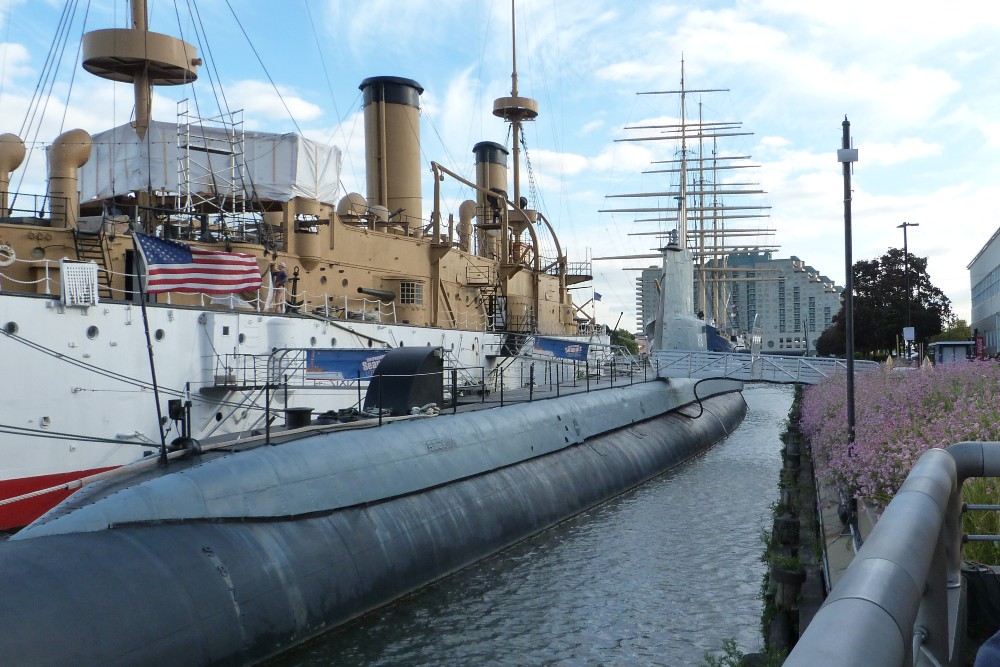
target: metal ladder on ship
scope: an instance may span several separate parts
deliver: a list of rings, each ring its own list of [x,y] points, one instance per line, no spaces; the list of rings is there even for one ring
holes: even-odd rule
[[[110,259],[106,250],[103,218],[100,218],[100,224],[96,225],[96,231],[90,231],[83,225],[84,219],[80,219],[78,226],[72,230],[77,260],[83,262],[95,262],[98,267],[98,286],[100,298],[112,299],[112,279],[110,267]]]

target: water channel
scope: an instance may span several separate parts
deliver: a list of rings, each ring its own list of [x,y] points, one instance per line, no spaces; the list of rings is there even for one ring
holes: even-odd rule
[[[736,432],[703,455],[634,490],[559,525],[280,658],[273,664],[285,666],[449,665],[699,665],[706,651],[719,652],[725,638],[734,638],[745,653],[760,649],[761,532],[769,522],[769,506],[776,498],[781,445],[779,435],[793,398],[791,386],[748,385],[744,394],[750,409],[746,420]]]

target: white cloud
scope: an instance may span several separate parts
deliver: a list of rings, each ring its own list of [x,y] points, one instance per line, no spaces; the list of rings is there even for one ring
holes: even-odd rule
[[[895,143],[866,143],[859,145],[859,156],[863,150],[866,161],[879,165],[890,165],[915,159],[940,155],[943,148],[939,145],[926,142],[918,138],[907,138]]]
[[[284,86],[278,86],[276,90],[269,82],[253,80],[241,80],[227,86],[227,97],[238,101],[253,126],[261,121],[282,120],[287,121],[291,115],[298,123],[322,117],[323,111],[321,107],[304,99],[293,90]]]

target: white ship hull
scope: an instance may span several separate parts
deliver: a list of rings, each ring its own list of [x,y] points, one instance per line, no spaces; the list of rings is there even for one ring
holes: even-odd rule
[[[116,302],[87,307],[64,307],[57,298],[2,293],[0,302],[4,335],[0,335],[0,359],[4,359],[6,381],[0,390],[0,500],[36,491],[158,454],[160,435],[141,309],[137,304]],[[276,348],[384,348],[404,346],[441,346],[456,365],[478,369],[486,368],[488,351],[499,348],[500,333],[354,321],[329,321],[293,315],[158,305],[146,307],[163,416],[169,399],[191,400],[191,436],[197,438],[264,429],[264,390],[238,383],[232,360],[248,354],[264,360]],[[320,412],[358,405],[358,382],[341,382],[302,389],[278,387],[271,398],[271,410],[282,424],[284,407],[309,406]],[[31,502],[0,505],[0,529],[24,524],[19,505],[32,515]],[[164,427],[167,443],[180,435],[177,424],[167,419]],[[50,506],[69,493],[65,492],[35,501]]]

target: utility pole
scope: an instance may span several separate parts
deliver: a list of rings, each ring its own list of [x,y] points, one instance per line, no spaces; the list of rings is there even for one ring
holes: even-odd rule
[[[853,292],[854,288],[852,258],[851,205],[852,201],[851,178],[851,165],[858,160],[858,150],[851,148],[850,124],[846,116],[843,122],[842,148],[837,151],[837,160],[843,164],[844,196],[845,246],[845,284],[844,297],[847,399],[848,445],[848,456],[853,457],[855,437],[854,349],[853,310]],[[848,520],[852,526],[857,526],[857,499],[852,497],[849,504],[850,510]]]
[[[854,283],[853,278],[851,215],[852,192],[851,187],[851,165],[858,160],[858,150],[850,148],[850,124],[846,116],[843,122],[842,148],[837,152],[838,161],[843,164],[845,241],[845,287],[844,294],[847,400],[848,436],[848,453],[852,456],[855,439],[854,355],[853,300]]]
[[[911,329],[911,294],[909,278],[909,270],[907,236],[907,228],[912,227],[919,226],[919,223],[914,223],[904,222],[896,228],[903,228],[904,240],[904,272],[906,296],[906,325],[907,329]],[[912,351],[913,336],[911,335],[907,341],[907,362]],[[910,331],[905,333],[913,333]]]

